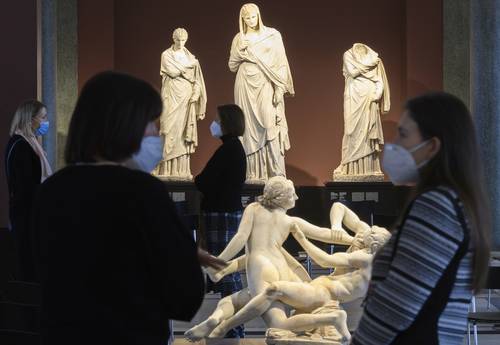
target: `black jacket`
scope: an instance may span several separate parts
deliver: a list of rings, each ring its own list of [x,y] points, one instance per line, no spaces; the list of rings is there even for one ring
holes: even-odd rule
[[[195,244],[189,232],[183,225],[163,183],[149,174],[114,165],[77,165],[66,167],[50,177],[40,186],[33,211],[33,221],[36,231],[39,268],[42,290],[41,324],[44,344],[70,344],[126,344],[165,345],[168,337],[168,319],[189,321],[199,308],[204,296],[204,284]]]
[[[32,240],[33,235],[30,231],[30,227],[29,220],[35,193],[41,182],[41,164],[40,159],[31,146],[21,135],[13,135],[8,142],[5,153],[5,165],[9,196],[9,216],[11,229],[16,240],[17,252],[17,261],[11,269],[16,271],[17,279],[28,281],[33,281],[36,279],[34,269],[33,247]]]
[[[241,202],[241,194],[246,177],[246,155],[242,145],[238,137],[232,136],[221,136],[223,143],[216,151],[200,174],[195,177],[195,183],[198,189],[203,195],[201,206],[202,210],[214,212],[233,212],[243,209]]]

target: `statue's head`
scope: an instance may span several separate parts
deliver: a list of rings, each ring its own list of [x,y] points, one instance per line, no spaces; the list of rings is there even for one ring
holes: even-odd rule
[[[286,210],[293,208],[295,206],[295,202],[298,198],[295,192],[294,186],[292,181],[287,179],[282,176],[276,176],[269,179],[266,183],[264,189],[263,195],[258,198],[259,203],[265,207],[269,209],[273,209],[280,208]]]
[[[376,252],[388,241],[392,234],[385,228],[374,225],[370,230],[365,232],[364,237],[364,243],[366,248],[372,253]]]
[[[248,27],[253,29],[259,31],[263,26],[259,8],[256,4],[251,3],[247,3],[242,6],[240,12],[240,32],[244,34],[247,32]]]
[[[188,34],[186,30],[183,28],[178,28],[173,31],[173,32],[172,36],[174,44],[174,49],[176,50],[184,48],[185,44],[186,43],[188,38]]]

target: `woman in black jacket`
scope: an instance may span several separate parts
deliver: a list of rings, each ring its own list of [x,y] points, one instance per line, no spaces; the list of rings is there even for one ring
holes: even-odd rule
[[[39,141],[41,136],[47,133],[49,125],[46,106],[37,100],[27,100],[20,104],[16,111],[11,124],[10,133],[10,138],[5,151],[5,160],[6,174],[9,193],[9,208],[10,228],[14,236],[17,249],[17,268],[16,279],[26,281],[36,281],[35,275],[32,236],[29,230],[29,219],[35,192],[38,187],[51,173],[51,169],[44,151]]]
[[[37,236],[38,261],[42,288],[41,321],[43,344],[96,344],[166,345],[169,335],[168,319],[189,321],[198,310],[204,295],[204,284],[200,265],[204,258],[198,256],[196,246],[190,234],[179,219],[164,183],[145,172],[128,168],[124,165],[134,154],[139,161],[148,160],[146,166],[155,166],[161,158],[163,144],[161,140],[149,140],[159,137],[157,123],[163,107],[160,95],[148,83],[130,76],[113,72],[105,72],[95,76],[86,83],[81,92],[70,122],[65,157],[67,166],[46,180],[40,187],[33,209],[33,220]]]
[[[214,255],[219,255],[228,243],[236,233],[241,219],[243,207],[241,201],[241,194],[246,176],[246,154],[238,137],[243,135],[245,128],[244,116],[242,110],[235,104],[218,106],[218,119],[212,123],[210,129],[214,137],[220,137],[222,144],[216,151],[200,174],[195,177],[195,184],[203,195],[201,206],[203,223],[207,241],[207,251]],[[240,274],[236,273],[224,277],[222,281],[208,288],[219,293],[224,297],[242,289],[242,284]],[[226,337],[235,338],[244,337],[244,330],[242,325],[228,332]]]

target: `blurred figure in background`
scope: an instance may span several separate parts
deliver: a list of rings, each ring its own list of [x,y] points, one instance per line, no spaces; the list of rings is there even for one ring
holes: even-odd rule
[[[6,174],[9,193],[9,207],[10,229],[14,236],[17,249],[16,280],[31,281],[36,281],[33,245],[33,235],[30,231],[30,215],[36,189],[52,172],[51,168],[41,144],[40,138],[48,132],[49,124],[47,117],[47,109],[44,104],[36,100],[27,100],[20,104],[15,113],[10,128],[10,139],[5,150],[5,160]]]
[[[240,140],[245,130],[245,122],[243,112],[237,105],[229,104],[217,107],[218,114],[216,120],[212,122],[210,129],[213,136],[222,140],[222,144],[210,159],[201,173],[195,177],[195,183],[198,189],[203,195],[201,206],[202,212],[202,223],[206,237],[206,243],[208,252],[214,255],[219,255],[236,233],[241,220],[243,207],[241,201],[241,195],[246,176],[246,155]],[[226,276],[219,282],[214,284],[208,280],[208,290],[220,293],[222,298],[239,291],[243,288],[240,274],[237,272]],[[226,338],[244,338],[244,329],[241,325],[227,332]]]

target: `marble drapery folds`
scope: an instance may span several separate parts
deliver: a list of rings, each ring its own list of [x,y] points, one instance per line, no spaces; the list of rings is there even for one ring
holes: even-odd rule
[[[195,150],[198,145],[197,120],[203,119],[205,115],[207,98],[203,74],[198,60],[184,47],[176,52],[173,46],[162,53],[161,60],[161,71],[162,83],[161,94],[164,104],[164,110],[160,122],[160,134],[165,137],[165,142],[163,159],[156,171],[158,175],[173,179],[188,180],[192,179],[190,168],[190,156]]]
[[[381,171],[379,157],[384,140],[380,115],[388,112],[390,108],[390,91],[383,63],[376,52],[366,45],[361,43],[355,43],[352,48],[345,52],[343,58],[343,74],[345,78],[344,103],[344,134],[342,142],[342,159],[341,163],[334,173],[334,180],[350,179],[355,180],[384,179]]]
[[[279,175],[286,176],[284,157],[285,153],[290,147],[283,95],[294,95],[294,91],[292,78],[281,35],[277,30],[263,25],[259,14],[258,30],[252,35],[248,35],[242,13],[240,13],[240,32],[234,37],[231,48],[229,62],[229,69],[236,74],[234,91],[235,103],[241,107],[245,116],[245,124],[246,128],[242,140],[247,156],[247,182],[265,182],[268,178]]]

